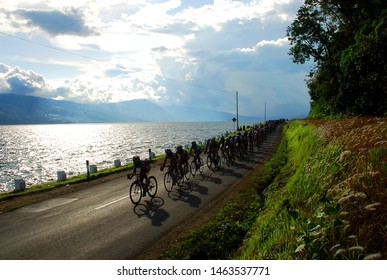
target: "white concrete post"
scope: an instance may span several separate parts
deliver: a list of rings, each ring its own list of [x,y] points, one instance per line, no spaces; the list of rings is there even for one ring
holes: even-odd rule
[[[25,182],[23,179],[15,179],[15,190],[18,191],[24,191],[26,187],[26,183]]]
[[[95,165],[90,165],[90,173],[97,173],[97,166]]]
[[[65,171],[57,171],[57,181],[62,182],[60,181],[65,181],[66,179],[66,175]]]
[[[114,162],[114,167],[116,167],[116,168],[121,166],[121,161],[118,159],[117,158]]]

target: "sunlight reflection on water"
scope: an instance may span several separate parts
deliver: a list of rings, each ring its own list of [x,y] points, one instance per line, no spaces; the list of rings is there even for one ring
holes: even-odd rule
[[[234,131],[234,123],[218,122],[205,123],[125,123],[103,124],[71,124],[49,125],[32,125],[0,126],[0,191],[14,189],[14,178],[23,178],[26,182],[26,186],[56,179],[56,173],[61,170],[65,171],[69,176],[81,174],[86,172],[86,160],[102,169],[114,166],[114,160],[119,159],[124,164],[130,161],[134,154],[138,154],[143,158],[148,157],[148,148],[157,154],[162,154],[165,148],[175,148],[177,144],[188,145],[193,141],[203,141],[207,138],[220,135],[228,131]]]

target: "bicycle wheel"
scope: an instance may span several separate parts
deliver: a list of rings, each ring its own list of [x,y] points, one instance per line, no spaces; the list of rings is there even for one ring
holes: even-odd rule
[[[204,163],[202,158],[200,158],[200,162],[199,169],[198,169],[201,175],[203,173],[204,169]]]
[[[211,156],[209,155],[207,155],[206,162],[208,168],[211,169],[211,162],[212,164]]]
[[[164,186],[167,192],[171,192],[173,187],[173,178],[170,173],[171,172],[167,172],[166,174],[165,172],[164,179]]]
[[[229,153],[226,157],[227,165],[230,166],[231,165],[233,161],[231,153],[230,155]]]
[[[132,203],[137,205],[141,200],[142,196],[142,187],[139,181],[135,180],[131,185],[129,191],[129,196],[132,202]]]
[[[216,162],[215,167],[216,168],[221,168],[221,163],[222,165],[221,159],[219,155],[220,154],[216,154],[215,159],[215,164]]]
[[[208,168],[214,172],[215,172],[216,167],[215,163],[215,159],[214,156],[212,156],[208,155],[207,158],[207,164]]]
[[[190,165],[190,171],[193,177],[195,177],[197,169],[196,167],[196,163],[195,160],[193,160]]]
[[[223,152],[220,154],[222,155],[221,158],[222,163],[225,164],[227,163],[227,157],[225,153]]]
[[[149,179],[148,193],[150,196],[151,197],[155,197],[157,193],[158,187],[156,178],[154,176],[150,176]]]
[[[242,155],[243,157],[242,153],[243,152],[239,149],[238,148],[236,155],[236,156],[238,160],[242,160]]]
[[[185,180],[184,172],[183,170],[179,170],[176,174],[175,176],[176,176],[177,185],[180,187],[184,184],[184,178]]]
[[[186,180],[189,180],[191,176],[191,168],[190,164],[186,163],[184,166],[184,175]]]

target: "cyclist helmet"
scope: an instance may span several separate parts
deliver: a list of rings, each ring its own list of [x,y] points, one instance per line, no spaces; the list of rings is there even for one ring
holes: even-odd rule
[[[194,140],[192,143],[193,148],[194,147],[196,146],[196,142]]]
[[[171,149],[166,149],[165,152],[167,155],[173,154],[172,153]]]
[[[178,145],[176,149],[177,152],[181,152],[182,150],[182,145]]]

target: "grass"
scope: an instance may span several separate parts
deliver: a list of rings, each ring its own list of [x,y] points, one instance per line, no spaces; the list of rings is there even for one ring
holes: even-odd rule
[[[170,249],[166,256],[170,259],[282,259],[387,259],[387,149],[386,118],[364,118],[359,117],[333,120],[299,120],[288,123],[285,128],[281,144],[277,152],[245,187],[243,191],[219,214],[215,220],[193,232],[184,240]]]
[[[387,225],[386,154],[386,119],[352,118],[348,119],[324,121],[313,120],[292,122],[285,131],[285,136],[288,140],[288,161],[277,178],[265,191],[265,208],[260,212],[250,233],[234,258],[243,259],[352,259],[387,258],[386,229]]]

